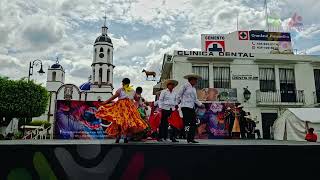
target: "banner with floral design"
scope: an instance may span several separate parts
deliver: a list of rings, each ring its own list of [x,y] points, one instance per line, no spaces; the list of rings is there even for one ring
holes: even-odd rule
[[[200,121],[198,128],[197,138],[204,139],[222,139],[230,137],[230,130],[233,125],[234,121],[231,121],[227,118],[229,114],[228,113],[232,112],[232,114],[234,114],[233,112],[236,105],[235,103],[225,103],[215,102],[213,103],[203,103],[205,104],[205,108],[201,109],[197,109],[197,117]],[[227,111],[228,106],[232,110],[228,112]]]

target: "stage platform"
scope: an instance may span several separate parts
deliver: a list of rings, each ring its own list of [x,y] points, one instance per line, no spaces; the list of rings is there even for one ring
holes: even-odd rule
[[[178,143],[149,141],[145,142],[131,142],[127,144],[113,144],[114,140],[105,140],[101,141],[91,140],[14,140],[12,141],[0,141],[0,158],[1,162],[0,179],[73,179],[78,180],[85,179],[96,180],[101,179],[142,180],[207,179],[277,179],[284,177],[287,179],[292,178],[296,179],[301,178],[317,177],[318,165],[312,165],[320,162],[320,144],[316,143],[275,141],[259,140],[199,140],[200,144],[187,144],[185,140],[182,140]]]
[[[320,143],[301,142],[297,141],[287,141],[265,140],[244,140],[232,139],[228,140],[220,139],[197,140],[200,144],[190,144],[185,141],[187,140],[179,140],[179,143],[173,143],[168,140],[164,142],[158,142],[154,140],[149,140],[137,142],[130,142],[127,144],[123,144],[122,140],[119,144],[115,144],[113,139],[109,139],[105,140],[6,140],[0,141],[0,146],[3,145],[79,145],[90,144],[97,145],[95,144],[106,145],[158,145],[165,146],[172,145],[176,146],[187,145],[207,146],[224,145],[230,146],[245,145],[263,145],[270,146],[268,145],[286,146],[309,145],[315,146],[320,145]]]

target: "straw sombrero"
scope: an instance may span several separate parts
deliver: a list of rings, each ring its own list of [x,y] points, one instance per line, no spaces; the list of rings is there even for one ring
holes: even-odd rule
[[[196,74],[192,73],[192,74],[185,75],[184,78],[186,79],[193,78],[198,79],[202,79],[202,77]]]
[[[170,83],[174,84],[174,88],[175,87],[178,85],[178,81],[171,79],[166,80],[163,84],[165,89],[166,87],[167,89],[167,85]]]

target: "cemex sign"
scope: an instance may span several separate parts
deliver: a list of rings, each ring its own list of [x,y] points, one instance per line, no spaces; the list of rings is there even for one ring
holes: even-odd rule
[[[224,35],[218,34],[205,34],[201,35],[202,42],[204,42],[205,43],[201,45],[203,46],[202,48],[209,52],[224,52],[225,50],[225,40],[224,42],[225,37]]]
[[[238,52],[258,54],[293,54],[293,50],[291,42],[291,37],[290,33],[282,32],[268,32],[256,30],[250,31],[236,31],[229,34],[201,34],[201,41],[202,51],[211,52]]]

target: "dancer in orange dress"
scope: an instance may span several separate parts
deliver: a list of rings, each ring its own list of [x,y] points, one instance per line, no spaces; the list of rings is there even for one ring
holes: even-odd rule
[[[116,137],[116,143],[119,143],[122,134],[124,137],[124,143],[128,143],[127,135],[132,134],[138,133],[144,130],[148,127],[147,123],[141,118],[139,113],[135,105],[133,100],[135,95],[135,91],[133,89],[130,85],[130,81],[128,78],[124,78],[122,82],[123,87],[117,90],[115,94],[110,98],[107,101],[103,102],[101,106],[96,113],[96,117],[113,123],[108,127],[107,132],[108,136]],[[109,104],[112,101],[117,98],[119,99],[116,102]]]
[[[240,111],[239,108],[236,108],[234,111],[235,118],[232,130],[232,138],[235,139],[240,139],[240,131],[241,133],[240,128],[241,128],[240,125],[239,119],[240,115]]]

